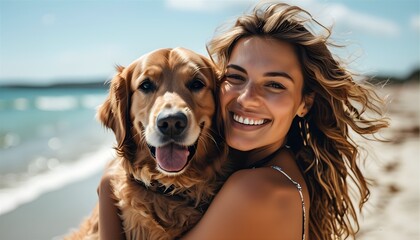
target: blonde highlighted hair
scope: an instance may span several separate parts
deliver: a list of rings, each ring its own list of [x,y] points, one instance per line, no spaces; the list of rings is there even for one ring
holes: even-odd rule
[[[233,48],[238,40],[249,37],[261,37],[283,41],[293,44],[301,65],[304,78],[303,96],[314,93],[314,101],[311,109],[304,119],[296,116],[288,133],[288,143],[296,154],[298,164],[305,177],[309,190],[311,199],[309,216],[309,239],[329,239],[354,237],[359,228],[356,209],[360,210],[369,197],[369,191],[367,182],[358,165],[360,148],[353,140],[349,134],[350,127],[355,133],[363,136],[371,135],[388,126],[388,121],[383,116],[383,101],[367,83],[355,81],[352,74],[332,55],[327,46],[335,46],[329,42],[330,30],[314,20],[310,13],[298,7],[280,3],[257,5],[251,13],[240,16],[232,27],[217,35],[208,43],[208,50],[211,57],[219,69],[222,81],[224,71],[228,62]],[[306,147],[300,133],[299,121],[304,121],[308,123],[310,137]],[[357,188],[360,198],[358,206],[354,205],[351,198],[348,180],[352,181]],[[323,30],[328,34],[315,34],[316,30]],[[367,113],[373,113],[374,117],[366,118]]]

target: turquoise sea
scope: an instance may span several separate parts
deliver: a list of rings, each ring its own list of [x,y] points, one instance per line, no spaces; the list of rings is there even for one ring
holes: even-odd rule
[[[96,120],[95,116],[97,107],[104,101],[108,90],[104,88],[14,88],[0,87],[0,216],[13,210],[24,204],[32,201],[46,193],[63,187],[75,181],[97,174],[112,156],[112,147],[114,139],[112,131],[107,130]]]

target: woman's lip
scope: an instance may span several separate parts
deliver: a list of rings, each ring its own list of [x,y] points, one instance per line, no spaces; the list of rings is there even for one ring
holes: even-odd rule
[[[233,125],[238,126],[250,128],[258,128],[267,124],[270,120],[265,118],[255,117],[251,117],[248,115],[243,115],[239,113],[230,112],[230,118],[232,122]]]
[[[247,118],[255,120],[265,120],[270,121],[270,119],[265,117],[261,116],[261,114],[246,112],[245,112],[238,110],[231,110],[228,112],[232,115],[237,115],[244,118]]]

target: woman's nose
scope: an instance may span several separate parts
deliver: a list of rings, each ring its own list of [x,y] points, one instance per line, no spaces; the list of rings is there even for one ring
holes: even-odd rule
[[[252,83],[248,83],[242,90],[239,94],[238,98],[237,99],[238,103],[245,108],[254,107],[258,107],[259,105],[259,98],[258,93],[256,87]]]

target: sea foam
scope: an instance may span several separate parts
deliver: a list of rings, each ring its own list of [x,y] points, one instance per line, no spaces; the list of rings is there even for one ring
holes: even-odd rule
[[[39,197],[44,194],[61,188],[72,183],[85,179],[95,174],[104,169],[105,165],[114,157],[114,150],[108,146],[99,149],[98,151],[84,154],[79,160],[69,163],[61,164],[52,170],[35,176],[27,180],[12,188],[0,189],[0,216],[15,209],[21,205],[35,200]]]

